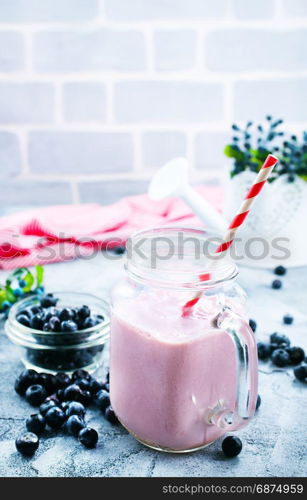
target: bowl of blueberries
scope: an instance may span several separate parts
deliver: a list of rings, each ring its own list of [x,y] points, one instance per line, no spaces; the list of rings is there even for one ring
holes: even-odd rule
[[[56,373],[60,371],[71,372],[77,369],[84,369],[91,373],[95,371],[102,364],[102,356],[105,344],[109,338],[110,323],[109,316],[109,307],[107,302],[100,298],[90,294],[74,292],[55,292],[43,296],[31,295],[15,304],[11,309],[5,325],[5,330],[7,335],[13,343],[19,346],[21,350],[21,360],[27,368],[50,373]]]

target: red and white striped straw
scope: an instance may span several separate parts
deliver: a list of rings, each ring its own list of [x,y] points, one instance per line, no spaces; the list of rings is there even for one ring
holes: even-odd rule
[[[219,245],[215,251],[215,253],[225,253],[230,247],[234,241],[235,235],[238,230],[244,222],[250,210],[253,203],[261,191],[278,160],[275,156],[269,154],[261,168],[253,184],[246,195],[243,202],[234,218],[232,220],[229,226],[223,242]],[[199,300],[203,292],[198,292],[195,297],[188,301],[183,307],[182,316],[188,316],[192,308]],[[205,281],[211,278],[210,272],[200,276],[200,281]]]

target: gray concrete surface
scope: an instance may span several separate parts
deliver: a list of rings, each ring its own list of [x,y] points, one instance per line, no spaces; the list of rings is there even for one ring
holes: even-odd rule
[[[61,433],[57,434],[50,432],[42,439],[39,449],[33,458],[24,458],[16,452],[14,442],[16,436],[24,427],[26,418],[31,412],[30,406],[13,391],[14,378],[22,369],[17,348],[9,342],[3,331],[2,324],[0,337],[0,476],[158,476],[162,477],[173,476],[183,477],[188,476],[231,476],[299,477],[307,475],[306,444],[307,387],[293,379],[292,370],[274,370],[270,364],[260,364],[260,383],[259,392],[262,397],[262,405],[252,423],[238,434],[243,442],[243,452],[234,459],[225,459],[220,450],[220,441],[201,451],[186,455],[175,455],[159,453],[145,448],[120,427],[113,427],[95,410],[89,411],[89,424],[99,431],[100,439],[96,450],[86,450],[73,438]],[[270,286],[273,276],[271,271],[242,268],[239,280],[249,294],[250,316],[258,321],[257,339],[265,339],[272,331],[281,331],[289,335],[294,345],[302,345],[307,349],[307,313],[306,304],[307,274],[306,269],[291,269],[283,279],[284,287],[280,290],[272,290]],[[46,266],[46,284],[49,291],[73,289],[87,291],[106,296],[111,285],[122,274],[122,260],[114,261],[108,260],[102,254],[89,261],[82,260]],[[296,317],[293,326],[282,325],[282,315],[288,312]],[[0,271],[0,283],[4,278],[6,273]]]

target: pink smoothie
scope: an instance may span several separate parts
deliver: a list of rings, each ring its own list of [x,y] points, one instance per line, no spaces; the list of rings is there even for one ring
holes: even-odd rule
[[[237,358],[236,349],[230,336],[224,331],[215,327],[213,321],[221,307],[215,298],[203,298],[198,305],[197,310],[192,318],[182,318],[180,303],[167,290],[160,293],[144,292],[137,298],[118,303],[113,311],[111,329],[110,386],[112,405],[122,424],[138,438],[156,447],[178,450],[188,450],[208,444],[228,431],[209,423],[209,412],[218,405],[235,410],[237,394]],[[249,361],[256,366],[256,353],[253,337],[248,326],[242,320],[240,333],[251,349],[252,357]],[[255,368],[249,405],[254,409],[257,393],[257,376]],[[246,421],[240,421],[237,427],[245,425]]]

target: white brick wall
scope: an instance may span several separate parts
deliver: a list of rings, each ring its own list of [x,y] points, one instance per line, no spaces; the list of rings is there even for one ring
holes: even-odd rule
[[[307,129],[307,0],[0,0],[0,207],[11,204],[46,204],[63,202],[94,201],[109,203],[124,195],[143,192],[153,171],[173,156],[186,155],[191,162],[194,180],[217,182],[223,177],[226,163],[222,152],[223,146],[231,136],[230,125],[234,120],[261,119],[268,113],[287,119],[290,130]]]

